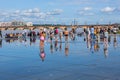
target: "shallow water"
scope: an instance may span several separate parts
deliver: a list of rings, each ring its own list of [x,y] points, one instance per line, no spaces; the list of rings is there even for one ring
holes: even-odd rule
[[[0,40],[0,80],[120,80],[120,37],[118,34],[116,37],[112,36],[110,41],[107,45],[103,42],[102,41],[98,43],[94,41],[89,42],[85,41],[84,42],[84,37],[76,37],[75,41],[70,40],[67,42],[64,41],[64,37],[62,42],[58,41],[58,42],[53,41],[52,43],[48,40],[49,41],[45,41],[45,46],[41,49],[39,38],[31,40],[28,37],[25,41],[21,39],[15,40]],[[45,54],[43,60],[42,60],[40,56],[43,52]]]

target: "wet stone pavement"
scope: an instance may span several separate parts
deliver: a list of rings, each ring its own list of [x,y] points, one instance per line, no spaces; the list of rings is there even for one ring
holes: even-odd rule
[[[14,39],[6,40],[0,40],[0,80],[120,80],[120,36],[116,36],[116,42],[113,36],[111,36],[111,39],[109,43],[108,41],[107,47],[102,41],[98,43],[97,43],[93,41],[90,42],[84,41],[84,37],[76,37],[75,41],[70,40],[67,42],[63,41],[53,42],[46,41],[45,44],[44,48],[42,53],[41,54],[41,49],[39,43],[40,43],[39,39],[36,39],[32,41],[28,38],[25,41],[20,39],[18,40],[12,40]],[[44,55],[40,55],[43,54],[44,52]]]

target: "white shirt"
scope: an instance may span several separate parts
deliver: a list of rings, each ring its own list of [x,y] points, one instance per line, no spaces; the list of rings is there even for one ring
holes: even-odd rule
[[[91,28],[91,33],[94,33],[94,28]]]

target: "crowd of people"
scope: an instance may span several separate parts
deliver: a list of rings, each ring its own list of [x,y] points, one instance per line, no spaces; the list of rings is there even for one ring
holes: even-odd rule
[[[91,27],[83,28],[82,32],[81,30],[80,32],[79,29],[71,28],[72,29],[66,28],[63,30],[60,29],[56,27],[56,28],[52,30],[53,29],[44,29],[39,31],[41,32],[37,32],[30,30],[29,32],[25,32],[16,34],[5,34],[10,37],[12,38],[15,37],[19,38],[18,37],[18,36],[22,38],[22,39],[26,41],[27,36],[28,37],[30,38],[30,42],[35,42],[37,37],[38,38],[40,39],[40,58],[41,58],[43,62],[44,60],[46,55],[45,52],[44,48],[45,46],[45,42],[50,42],[50,48],[52,54],[53,52],[53,43],[55,47],[56,52],[58,49],[58,42],[60,43],[59,48],[60,51],[62,47],[62,42],[65,42],[65,55],[68,56],[69,50],[69,41],[75,41],[77,36],[83,36],[84,38],[84,42],[85,40],[87,44],[87,48],[89,48],[92,53],[95,51],[99,51],[99,44],[102,40],[104,43],[104,50],[105,56],[107,56],[108,50],[108,44],[109,44],[111,40],[111,36],[109,35],[114,34],[114,46],[116,46],[117,39],[116,41],[117,28],[116,27],[112,28],[94,28],[92,25]],[[1,30],[0,33],[0,37],[3,37],[2,34]],[[1,39],[0,44],[2,41]],[[11,37],[12,36],[14,37]]]
[[[117,29],[116,27],[112,29],[108,28],[95,28],[92,26],[88,28],[84,28],[83,32],[80,33],[84,36],[84,41],[88,42],[87,43],[87,47],[90,48],[91,52],[93,53],[94,51],[98,51],[99,49],[99,44],[101,40],[104,42],[104,52],[106,57],[108,54],[108,43],[112,42],[111,41],[111,34],[114,34],[114,46],[116,46],[116,39]],[[53,43],[52,41],[56,42],[55,43],[55,50],[59,49],[57,48],[57,44],[59,40],[61,42],[64,41],[65,43],[65,52],[67,57],[69,49],[68,42],[71,40],[76,40],[76,36],[80,36],[75,32],[77,31],[73,28],[70,30],[69,31],[66,27],[65,30],[61,31],[60,32],[58,28],[53,29],[55,30],[51,30],[47,32],[43,30],[43,31],[40,32],[40,49],[41,53],[40,55],[43,61],[45,57],[44,48],[44,43],[46,39],[48,42],[48,39],[51,43],[51,47],[50,45],[51,51],[52,53],[53,51],[53,47],[52,43]],[[60,44],[60,48],[61,50],[61,46]],[[44,52],[44,57],[43,55]]]

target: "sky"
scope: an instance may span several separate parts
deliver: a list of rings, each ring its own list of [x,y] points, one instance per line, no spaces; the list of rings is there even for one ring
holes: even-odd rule
[[[35,24],[73,24],[82,24],[80,25],[89,24],[105,24],[120,23],[120,0],[0,0],[0,22],[8,22],[16,20],[28,22],[32,22]]]

